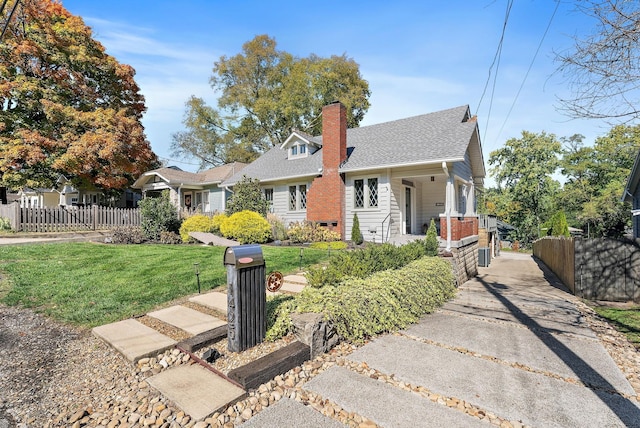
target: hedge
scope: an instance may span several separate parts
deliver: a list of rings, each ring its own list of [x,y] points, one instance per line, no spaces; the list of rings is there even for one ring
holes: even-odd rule
[[[356,343],[374,335],[403,328],[412,323],[416,322],[425,314],[433,311],[455,295],[454,279],[450,262],[443,259],[432,257],[423,257],[400,269],[377,272],[366,279],[350,278],[339,284],[317,288],[307,287],[298,296],[279,296],[269,301],[267,315],[268,321],[267,340],[274,340],[290,333],[292,326],[290,314],[307,312],[322,313],[333,323],[342,338]]]

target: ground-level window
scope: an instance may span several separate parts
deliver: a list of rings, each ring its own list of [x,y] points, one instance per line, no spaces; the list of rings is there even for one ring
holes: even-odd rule
[[[299,185],[293,185],[289,186],[289,210],[292,211],[301,210],[305,210],[307,206],[307,184],[301,184]]]
[[[373,177],[371,178],[354,180],[354,208],[371,208],[378,207],[379,200],[378,181],[378,177]]]

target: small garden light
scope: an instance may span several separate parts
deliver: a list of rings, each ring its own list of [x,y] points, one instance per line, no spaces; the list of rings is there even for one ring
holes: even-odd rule
[[[300,257],[299,267],[300,265],[300,270],[302,270],[303,254],[304,250],[305,249],[301,247],[300,250],[299,259]]]
[[[199,277],[199,263],[194,263],[195,274],[197,279],[198,292],[200,295],[201,289]]]

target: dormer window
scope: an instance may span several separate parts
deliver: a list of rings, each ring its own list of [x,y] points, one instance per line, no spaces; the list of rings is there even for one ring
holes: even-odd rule
[[[289,147],[289,159],[306,157],[308,154],[308,145],[302,142],[298,142],[293,144]]]

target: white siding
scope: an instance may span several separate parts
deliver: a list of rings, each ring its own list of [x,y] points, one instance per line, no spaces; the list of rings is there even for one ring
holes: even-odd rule
[[[288,203],[289,187],[291,185],[306,184],[309,189],[310,182],[302,181],[301,182],[295,181],[296,182],[283,183],[274,185],[262,186],[266,188],[274,188],[274,193],[273,208],[274,214],[278,216],[284,223],[287,227],[291,223],[306,220],[306,210],[290,211]]]
[[[391,182],[392,195],[391,200],[391,213],[392,211],[391,220],[391,231],[390,236],[397,235],[403,233],[402,228],[402,222],[401,205],[404,200],[403,191],[404,193],[404,186],[402,183],[402,179],[392,179]]]
[[[390,187],[388,177],[386,171],[375,171],[363,175],[359,174],[351,174],[346,176],[346,208],[345,231],[345,239],[349,240],[351,236],[354,214],[357,213],[361,232],[366,241],[373,241],[380,242],[382,238],[382,222],[388,214],[390,209],[389,204],[390,199],[389,197]],[[367,180],[369,178],[378,178],[378,206],[374,208],[355,208],[354,180],[359,179]],[[384,223],[384,232],[387,236],[387,229],[389,225],[389,218]],[[373,229],[377,230],[375,234],[370,231]]]
[[[209,201],[210,211],[214,212],[216,211],[220,212],[224,211],[224,193],[225,193],[224,189],[218,188],[213,188],[209,190]]]
[[[472,176],[472,170],[471,163],[468,151],[465,155],[465,162],[454,162],[452,169],[452,173],[456,176],[466,181],[470,181]]]
[[[439,220],[439,215],[445,211],[446,193],[446,176],[442,175],[434,176],[434,181],[428,181],[422,184],[422,204],[423,208],[421,220],[423,224],[429,224],[431,219],[434,219],[438,224]]]

